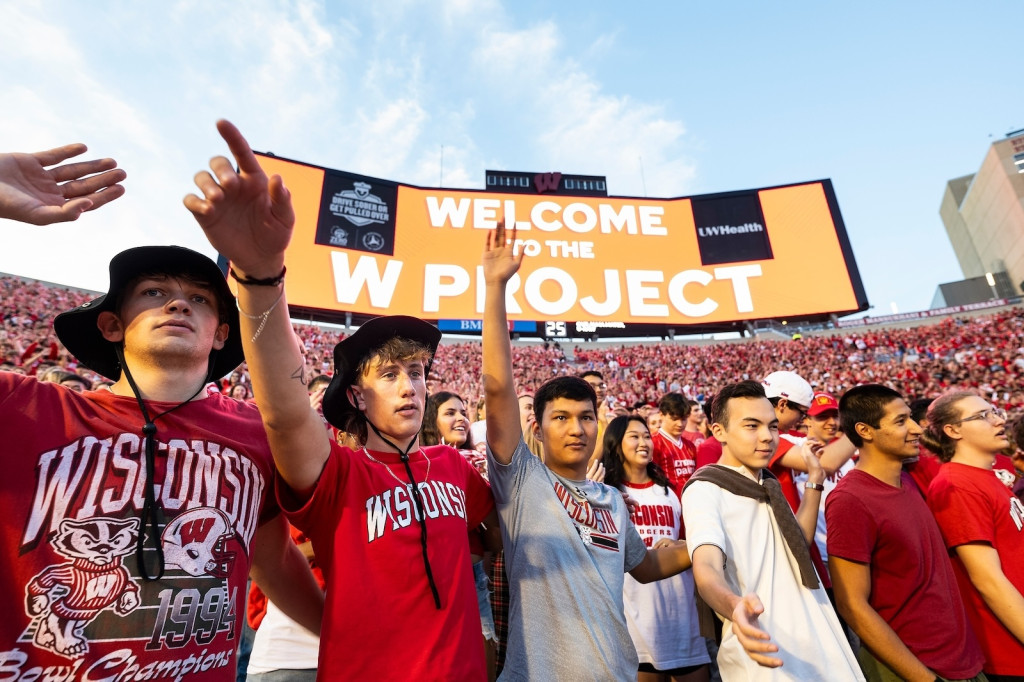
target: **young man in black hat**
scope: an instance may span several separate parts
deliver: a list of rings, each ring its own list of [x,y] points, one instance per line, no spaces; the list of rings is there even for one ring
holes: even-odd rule
[[[588,466],[598,437],[598,400],[594,388],[580,377],[559,377],[544,384],[534,393],[534,433],[543,444],[544,462],[532,454],[524,442],[515,389],[505,302],[507,281],[519,270],[523,255],[514,253],[502,223],[489,236],[483,259],[486,292],[483,331],[483,366],[487,416],[488,471],[498,506],[505,546],[505,565],[511,591],[507,653],[501,679],[636,679],[639,661],[626,624],[623,608],[624,571],[644,583],[678,574],[691,566],[684,543],[648,551],[631,521],[622,495],[614,488],[586,479]]]
[[[232,680],[249,571],[279,605],[312,630],[318,627],[323,599],[270,496],[275,472],[256,408],[203,390],[210,379],[225,374],[242,361],[237,322],[229,305],[232,298],[220,270],[208,257],[181,247],[140,247],[120,253],[110,263],[110,292],[56,318],[57,336],[82,364],[115,382],[110,390],[79,393],[14,374],[0,374],[0,438],[5,443],[4,476],[0,488],[0,512],[8,521],[0,537],[0,550],[8,559],[0,584],[0,607],[7,616],[0,627],[0,671],[46,677],[132,674],[185,676],[205,680]]]
[[[110,390],[77,392],[15,374],[0,373],[0,438],[5,445],[0,512],[6,520],[0,539],[5,568],[0,577],[0,669],[6,676],[54,679],[136,675],[225,681],[235,679],[235,659],[249,571],[291,615],[316,630],[323,600],[299,552],[293,549],[269,491],[275,474],[256,408],[202,390],[210,379],[227,373],[242,361],[237,319],[223,275],[209,258],[181,247],[140,247],[120,253],[110,263],[110,292],[55,319],[57,336],[84,365],[115,382]],[[0,155],[0,217],[39,223],[67,220],[120,196],[122,174],[110,160],[44,167],[84,151],[80,144],[37,155]]]
[[[243,339],[255,393],[281,480],[277,495],[295,525],[309,535],[329,586],[319,670],[322,679],[482,679],[486,677],[467,532],[489,518],[491,536],[498,532],[489,488],[473,467],[449,446],[418,447],[429,366],[441,335],[435,327],[417,318],[395,316],[372,319],[334,348],[335,374],[322,400],[323,416],[337,428],[349,431],[348,417],[357,413],[367,424],[366,446],[354,451],[331,442],[307,396],[302,358],[296,347],[284,296],[284,254],[295,222],[289,195],[278,175],[268,179],[240,132],[224,120],[217,125],[238,163],[238,173],[224,156],[211,160],[211,171],[195,176],[203,197],[189,196],[185,201],[217,250],[231,260],[243,319]]]

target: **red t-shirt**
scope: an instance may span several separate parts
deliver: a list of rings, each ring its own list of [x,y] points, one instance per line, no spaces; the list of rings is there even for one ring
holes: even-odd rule
[[[992,471],[949,461],[943,465],[929,488],[927,500],[940,528],[947,547],[951,550],[966,543],[979,542],[991,545],[998,553],[1003,573],[1019,592],[1024,593],[1024,511],[1024,506]],[[1024,646],[1001,623],[972,584],[964,566],[954,551],[952,561],[969,617],[981,643],[986,660],[985,672],[1002,675],[1024,675]]]
[[[218,394],[191,402],[156,420],[155,493],[163,514],[161,536],[165,557],[164,578],[150,582],[139,576],[135,556],[137,534],[146,533],[146,548],[154,547],[149,528],[140,523],[146,485],[141,415],[136,399],[98,390],[82,393],[15,374],[0,372],[0,442],[4,452],[0,487],[0,551],[4,557],[0,583],[0,672],[54,679],[112,678],[130,674],[177,675],[196,680],[226,682],[235,678],[235,656],[242,625],[253,538],[259,525],[278,513],[271,495],[275,471],[256,407]],[[150,414],[159,414],[176,404],[148,401]]]
[[[709,464],[716,464],[722,456],[722,447],[720,442],[714,437],[710,437],[703,441],[697,449],[696,462],[696,469]]]
[[[920,489],[923,496],[925,496],[942,463],[936,455],[922,447],[921,453],[916,461],[904,465],[904,469],[908,472]],[[1012,489],[1017,477],[1016,471],[1011,458],[1001,454],[997,454],[993,469],[1001,480],[1008,488]]]
[[[696,469],[696,449],[692,443],[682,437],[678,443],[668,435],[659,430],[653,437],[654,449],[654,460],[664,471],[670,483],[677,495],[681,495],[682,488]]]
[[[695,448],[699,448],[706,438],[706,437],[703,433],[698,431],[694,432],[684,430],[682,433],[682,438],[691,442]]]
[[[328,585],[321,641],[330,644],[321,648],[318,676],[328,680],[396,679],[439,680],[486,680],[477,598],[469,552],[468,531],[478,526],[495,506],[489,486],[472,466],[450,446],[430,446],[411,454],[409,465],[420,488],[427,518],[427,544],[429,560],[442,608],[435,607],[422,558],[421,532],[404,467],[396,452],[369,451],[376,463],[362,450],[354,451],[332,443],[332,450],[310,499],[297,509],[289,509],[291,494],[281,482],[277,494],[291,522],[309,536]]]
[[[941,465],[941,462],[936,455],[928,451],[921,447],[919,456],[916,461],[903,464],[904,470],[909,474],[921,492],[922,498],[926,495],[932,481],[935,477]]]
[[[982,668],[983,656],[967,618],[943,540],[935,520],[908,473],[902,473],[902,487],[896,488],[856,468],[844,476],[826,500],[828,555],[868,565],[871,576],[869,604],[892,628],[900,639],[923,664],[947,679],[966,679],[974,677]]]

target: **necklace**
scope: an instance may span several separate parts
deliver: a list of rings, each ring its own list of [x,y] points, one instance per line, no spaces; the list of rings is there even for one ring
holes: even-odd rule
[[[394,479],[404,486],[412,485],[411,483],[403,481],[395,474],[388,464],[381,461],[372,456],[364,446],[362,450],[368,459],[383,466]],[[427,463],[426,472],[422,483],[426,483],[429,479],[429,476],[431,461],[422,449],[420,451]]]

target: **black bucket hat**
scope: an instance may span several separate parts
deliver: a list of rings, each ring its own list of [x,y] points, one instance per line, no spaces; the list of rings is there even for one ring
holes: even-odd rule
[[[54,329],[60,342],[86,367],[116,382],[121,374],[121,367],[114,344],[104,338],[97,325],[100,312],[114,311],[118,295],[133,278],[146,273],[165,273],[172,276],[187,273],[207,281],[215,292],[229,328],[228,336],[222,349],[211,352],[210,379],[217,379],[229,373],[243,361],[238,312],[223,272],[213,260],[198,252],[179,246],[144,246],[126,250],[113,257],[109,265],[109,283],[108,293],[73,309],[59,314],[54,320]]]
[[[334,375],[324,394],[322,408],[325,419],[334,427],[345,430],[348,416],[359,411],[348,399],[347,389],[357,381],[356,371],[359,365],[369,354],[379,348],[390,339],[398,337],[421,343],[435,353],[442,335],[441,331],[429,323],[411,316],[383,316],[371,320],[362,325],[356,332],[336,345],[334,351]]]

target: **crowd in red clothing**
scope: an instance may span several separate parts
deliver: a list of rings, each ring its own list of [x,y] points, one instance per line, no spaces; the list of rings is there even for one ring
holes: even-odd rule
[[[656,402],[665,392],[678,391],[702,403],[721,385],[743,379],[758,379],[777,369],[789,369],[805,377],[815,389],[839,396],[857,383],[874,382],[890,385],[910,399],[935,396],[952,386],[975,390],[995,405],[1013,411],[1024,409],[1024,390],[1020,389],[1024,366],[1024,309],[1012,308],[988,315],[966,318],[947,318],[935,324],[912,327],[845,330],[793,340],[738,340],[690,345],[683,342],[664,342],[567,349],[555,344],[521,344],[513,349],[513,361],[519,390],[532,391],[551,377],[598,369],[608,383],[608,395],[619,405]],[[49,365],[69,369],[96,381],[100,378],[81,368],[56,339],[52,331],[52,315],[90,300],[95,294],[13,277],[0,277],[0,296],[4,302],[0,335],[0,367],[35,374]],[[476,341],[442,344],[434,360],[429,387],[432,392],[447,390],[459,393],[472,406],[481,396],[481,345]],[[301,323],[294,326],[306,350],[307,365],[313,373],[333,373],[333,347],[345,334],[336,329]],[[226,386],[248,382],[244,366],[224,382]]]

